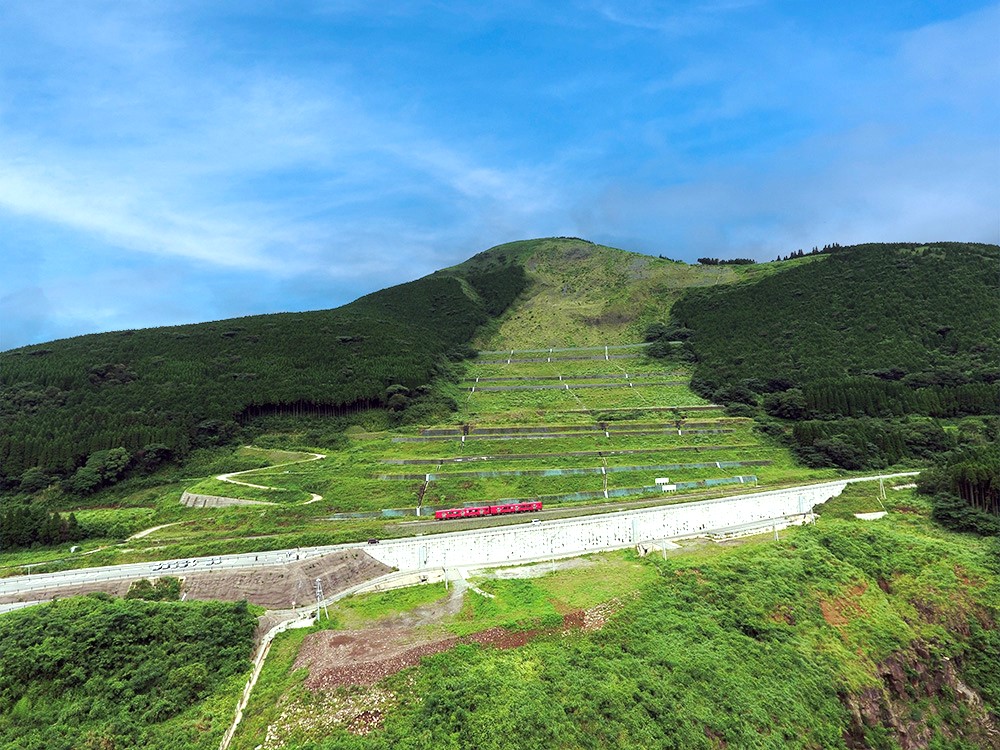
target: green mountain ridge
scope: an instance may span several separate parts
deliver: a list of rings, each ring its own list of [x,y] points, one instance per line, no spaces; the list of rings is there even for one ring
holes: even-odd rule
[[[709,398],[720,386],[772,377],[788,381],[876,368],[939,366],[961,353],[966,371],[977,362],[973,383],[984,379],[990,361],[998,362],[1000,315],[991,316],[1000,298],[986,265],[998,258],[996,246],[943,244],[917,251],[917,245],[867,246],[766,264],[697,266],[611,248],[574,238],[547,238],[503,244],[418,280],[370,294],[334,310],[256,316],[192,325],[88,335],[0,353],[0,416],[7,427],[0,435],[0,489],[16,487],[28,470],[35,470],[34,485],[44,476],[70,476],[96,453],[119,448],[151,465],[188,452],[194,446],[224,443],[244,420],[267,414],[339,414],[388,404],[390,385],[410,392],[424,386],[425,414],[448,406],[428,396],[426,387],[476,346],[483,349],[610,345],[639,341],[650,324],[670,317],[695,333],[687,345],[697,362],[696,380]],[[937,330],[913,338],[914,325]],[[91,485],[108,479],[89,475]]]
[[[869,305],[855,272],[830,280],[828,268],[871,264],[880,283],[906,281],[896,253],[935,256],[942,295],[955,296],[948,254],[992,257],[990,247],[873,246],[746,266],[691,266],[562,237],[505,244],[417,281],[379,292],[336,310],[85,337],[0,356],[3,418],[16,425],[0,458],[67,455],[52,471],[36,463],[6,477],[0,508],[2,574],[76,567],[282,549],[477,528],[490,519],[438,523],[413,513],[513,497],[545,497],[544,520],[665,502],[655,475],[686,485],[669,503],[745,491],[744,474],[768,489],[843,476],[841,460],[926,461],[960,445],[920,481],[932,504],[900,477],[878,498],[878,485],[858,483],[824,505],[815,524],[734,544],[684,540],[682,549],[640,557],[631,550],[554,564],[533,580],[476,577],[460,604],[433,585],[350,598],[329,608],[333,619],[277,637],[232,749],[319,750],[375,748],[796,748],[969,750],[996,745],[1000,603],[996,539],[944,530],[929,518],[945,494],[950,526],[996,534],[1000,487],[995,438],[1000,419],[972,397],[989,383],[990,341],[977,341],[959,306],[940,303],[958,343],[893,381],[900,360],[825,360],[795,341],[779,343],[806,366],[788,373],[784,350],[750,360],[749,347],[769,348],[762,335],[789,290],[821,288],[799,312],[808,324],[843,323],[840,307]],[[217,748],[243,686],[252,620],[245,604],[200,604],[190,601],[146,605],[95,595],[0,616],[0,653],[18,648],[17,659],[0,659],[0,747]],[[400,613],[422,638],[508,633],[516,649],[457,644],[396,675],[380,670],[377,685],[312,689],[301,665],[327,635],[369,643],[367,628],[400,627]],[[250,501],[257,505],[203,506],[180,501],[186,491]],[[179,579],[162,579],[128,595],[191,594]],[[653,343],[615,360],[602,347],[645,339]],[[531,349],[544,356],[473,357],[473,350]],[[181,463],[165,465],[173,449],[143,441],[177,435]],[[714,327],[712,309],[748,320]],[[76,553],[65,534],[78,528],[89,532]],[[695,367],[701,392],[726,408],[707,403],[688,387]],[[847,339],[872,333],[853,323],[835,334]],[[912,321],[893,321],[884,327],[898,337]],[[935,372],[970,382],[925,382]],[[855,518],[879,509],[890,514],[877,522]],[[945,414],[951,393],[966,412]],[[969,522],[969,503],[990,523]],[[213,611],[230,624],[202,626]],[[71,525],[48,510],[76,511]]]

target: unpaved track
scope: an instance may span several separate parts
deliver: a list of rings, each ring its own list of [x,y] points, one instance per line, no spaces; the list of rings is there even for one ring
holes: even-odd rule
[[[251,483],[238,480],[233,478],[234,477],[246,474],[314,461],[323,459],[328,457],[324,454],[309,453],[310,458],[277,464],[271,466],[217,475],[215,478],[219,481],[231,483],[258,489],[273,490],[281,490],[282,488]],[[315,493],[310,493],[310,500],[304,502],[303,505],[317,502],[323,499],[322,495]]]
[[[173,522],[153,527],[136,533],[130,536],[126,541],[130,541],[143,538],[157,531],[171,526],[178,525],[184,522]]]

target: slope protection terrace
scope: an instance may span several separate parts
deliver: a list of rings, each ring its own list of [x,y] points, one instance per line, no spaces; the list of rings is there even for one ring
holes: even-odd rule
[[[419,280],[376,292],[335,310],[267,315],[189,325],[83,336],[0,353],[0,414],[7,426],[0,436],[0,492],[33,492],[55,479],[75,479],[70,488],[84,495],[136,472],[146,473],[196,447],[225,444],[245,421],[268,415],[336,415],[388,404],[387,387],[398,384],[414,390],[447,371],[447,361],[468,354],[468,342],[477,335],[486,342],[497,329],[496,321],[520,295],[522,313],[509,319],[503,338],[573,346],[593,340],[611,344],[637,340],[644,320],[663,316],[656,294],[672,299],[683,286],[731,282],[744,272],[725,267],[700,268],[569,239],[539,239],[503,245]],[[125,451],[108,461],[107,450]],[[74,476],[90,460],[87,472]]]
[[[797,469],[785,449],[769,443],[753,430],[751,420],[726,417],[718,406],[706,402],[689,391],[686,366],[678,361],[648,359],[642,347],[633,347],[628,360],[611,360],[609,355],[582,357],[584,350],[565,348],[544,361],[512,362],[466,361],[464,378],[452,389],[460,408],[448,422],[382,432],[348,432],[350,444],[320,460],[282,469],[266,469],[243,476],[258,484],[324,495],[319,507],[335,511],[328,517],[342,523],[357,519],[402,519],[430,515],[436,509],[541,499],[548,510],[571,513],[630,498],[658,502],[703,497],[706,492],[757,484],[765,486],[833,477],[831,472]],[[265,500],[265,494],[203,482],[195,491]],[[492,378],[514,378],[528,390],[481,390],[473,384]],[[557,388],[535,387],[554,378],[563,385]],[[386,528],[382,533],[394,536],[404,530]],[[674,486],[667,494],[657,479]]]

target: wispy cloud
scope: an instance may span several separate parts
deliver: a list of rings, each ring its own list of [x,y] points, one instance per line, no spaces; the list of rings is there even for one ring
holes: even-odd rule
[[[0,178],[0,208],[97,234],[124,249],[183,258],[229,267],[294,273],[303,270],[295,259],[342,236],[344,220],[381,201],[399,199],[401,192],[425,199],[436,189],[443,203],[450,193],[501,210],[511,206],[541,205],[540,178],[522,167],[511,171],[483,161],[416,128],[369,112],[362,97],[338,86],[252,69],[246,71],[216,64],[204,78],[183,59],[205,53],[165,44],[159,35],[144,43],[135,19],[104,16],[86,21],[75,39],[100,39],[100,46],[86,48],[92,68],[110,71],[125,63],[145,69],[140,77],[155,84],[117,89],[112,81],[81,80],[78,94],[48,107],[47,116],[81,128],[79,138],[92,141],[93,148],[74,143],[63,133],[30,137],[0,123],[0,158],[7,166]],[[51,32],[48,39],[62,51],[73,41]]]
[[[526,1],[487,8],[479,4],[315,2],[288,8],[262,0],[232,8],[191,3],[37,1],[0,4],[0,251],[9,273],[0,274],[4,321],[0,348],[66,333],[338,304],[369,291],[449,265],[494,243],[527,236],[575,234],[691,259],[705,253],[768,254],[834,240],[915,238],[996,239],[997,60],[991,41],[1000,31],[1000,5],[958,0],[952,17],[912,24],[913,9],[874,11],[859,24],[855,6],[814,9],[782,2],[657,2],[579,0],[560,7]]]
[[[728,15],[761,5],[762,0],[697,0],[664,4],[653,0],[617,0],[610,2],[598,2],[592,7],[607,20],[619,25],[671,35],[687,35],[701,32]]]

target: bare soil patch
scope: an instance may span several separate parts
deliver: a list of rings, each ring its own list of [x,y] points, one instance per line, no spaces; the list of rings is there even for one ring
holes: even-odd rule
[[[307,636],[292,669],[306,668],[310,671],[304,686],[314,691],[352,685],[371,686],[390,675],[417,664],[426,656],[445,651],[461,643],[474,643],[488,647],[504,649],[522,647],[541,634],[558,631],[522,630],[494,627],[463,637],[445,636],[431,629],[414,627],[413,622],[425,625],[442,618],[444,613],[455,609],[455,601],[460,608],[461,597],[452,596],[403,616],[385,620],[375,626],[361,630],[321,631]],[[574,610],[563,615],[562,631],[600,629],[623,605],[622,599],[615,599],[585,610]]]
[[[846,626],[852,617],[856,617],[862,614],[862,609],[857,600],[867,591],[867,583],[861,582],[844,592],[843,596],[828,600],[820,600],[819,604],[825,621],[830,625],[837,626]]]

